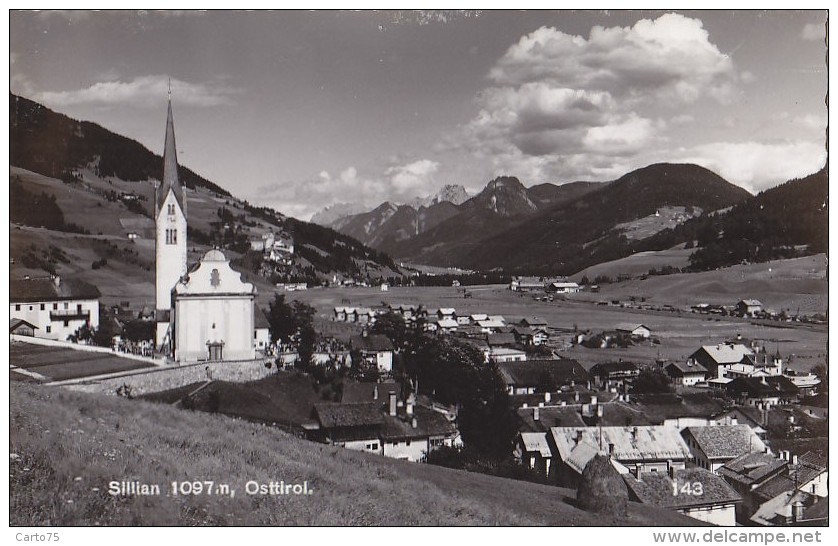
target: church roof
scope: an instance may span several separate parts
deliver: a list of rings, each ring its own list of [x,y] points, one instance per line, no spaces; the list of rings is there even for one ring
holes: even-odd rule
[[[177,152],[175,140],[174,124],[173,119],[171,101],[169,101],[167,119],[163,160],[164,164],[162,182],[156,192],[156,212],[160,211],[171,189],[175,198],[184,214],[186,214],[186,205],[182,187],[181,187],[178,176]]]
[[[214,261],[226,262],[227,260],[223,252],[217,249],[212,249],[205,254],[201,261],[203,262]]]

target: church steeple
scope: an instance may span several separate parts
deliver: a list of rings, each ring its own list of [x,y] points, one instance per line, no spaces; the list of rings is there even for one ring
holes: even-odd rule
[[[169,98],[164,150],[164,165],[162,181],[157,191],[156,200],[156,211],[158,215],[171,189],[176,200],[185,216],[186,213],[186,205],[179,179],[174,126],[171,101],[171,90],[169,90]]]

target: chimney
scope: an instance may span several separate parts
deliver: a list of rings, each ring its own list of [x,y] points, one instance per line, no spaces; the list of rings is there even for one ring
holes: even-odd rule
[[[630,401],[630,397],[629,393],[625,393],[624,396],[624,400],[625,402],[629,402]]]
[[[795,466],[799,465],[798,464],[798,457],[797,455],[793,455],[792,458],[792,464]]]
[[[580,401],[580,396],[578,391],[576,391],[574,399],[576,403]]]
[[[389,416],[396,416],[397,412],[397,399],[395,391],[389,391]]]
[[[598,405],[597,407],[597,411],[596,413],[599,418],[603,417],[604,413],[604,408],[602,405]]]
[[[377,383],[374,387],[373,396],[373,400],[378,400],[379,396],[378,387]]]
[[[406,403],[406,414],[410,416],[411,415],[413,415],[414,411],[414,402],[413,400],[409,398]]]
[[[544,395],[544,401],[546,402],[550,402],[551,400],[551,393],[549,392],[545,392]]]
[[[667,469],[670,479],[674,479],[675,477],[675,468],[671,460],[667,460]]]
[[[540,416],[538,407],[534,408],[533,416],[533,420],[535,421],[539,421]]]
[[[615,449],[615,444],[613,443],[609,443],[608,445],[609,451],[609,455],[613,456]]]
[[[583,435],[583,434],[582,430],[577,430],[576,432],[575,445],[577,445],[581,442]]]
[[[56,287],[60,287],[61,281],[61,280],[60,276],[56,275],[53,278],[53,282]]]
[[[596,397],[598,396],[591,396],[591,404],[593,405],[597,405],[598,398]]]
[[[522,405],[522,409],[524,409],[528,408],[528,405],[525,401]]]
[[[638,465],[636,468],[636,474],[637,480],[642,482],[643,471],[641,467]]]
[[[411,425],[413,429],[417,428],[418,424],[417,418],[415,417],[413,417],[411,421]]]

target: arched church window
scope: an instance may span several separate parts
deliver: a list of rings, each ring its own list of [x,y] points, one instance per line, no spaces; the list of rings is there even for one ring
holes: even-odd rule
[[[175,205],[170,203],[169,205],[168,203],[168,215],[172,216],[175,215]]]
[[[212,286],[217,288],[220,284],[220,277],[218,269],[213,269],[211,272],[211,276],[210,281]]]

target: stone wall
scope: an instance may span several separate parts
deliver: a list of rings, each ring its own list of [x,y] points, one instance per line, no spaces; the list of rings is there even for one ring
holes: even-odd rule
[[[235,382],[246,382],[261,379],[276,372],[274,364],[267,368],[264,360],[253,361],[201,363],[190,365],[164,367],[129,375],[93,380],[83,380],[70,384],[65,383],[63,387],[86,392],[96,392],[115,395],[118,388],[128,384],[134,396],[173,389],[186,385],[206,381],[211,375],[211,379]],[[211,370],[208,376],[207,367]]]

